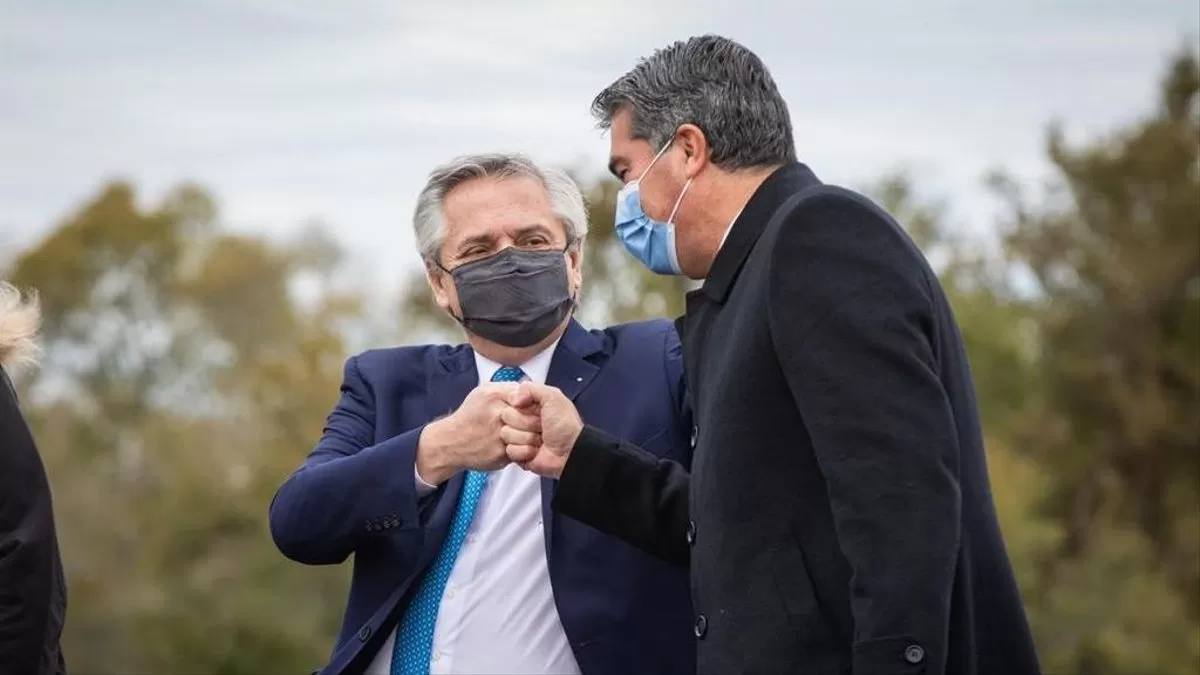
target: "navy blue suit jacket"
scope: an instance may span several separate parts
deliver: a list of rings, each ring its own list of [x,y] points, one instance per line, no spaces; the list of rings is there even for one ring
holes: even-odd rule
[[[360,672],[371,660],[398,621],[416,583],[443,543],[461,490],[462,473],[422,500],[416,496],[413,470],[418,439],[425,424],[456,409],[479,380],[472,350],[466,346],[431,345],[369,351],[347,360],[340,400],[328,418],[321,440],[299,468],[279,487],[270,507],[270,527],[276,546],[289,558],[305,564],[338,564],[354,554],[353,580],[340,634],[324,675]],[[543,479],[542,494],[549,571],[560,618],[583,675],[611,675],[693,673],[696,666],[688,572],[549,509],[557,483]],[[573,398],[584,421],[660,456],[690,465],[694,425],[684,386],[680,341],[670,321],[656,320],[589,332],[572,320],[553,355],[546,382]]]

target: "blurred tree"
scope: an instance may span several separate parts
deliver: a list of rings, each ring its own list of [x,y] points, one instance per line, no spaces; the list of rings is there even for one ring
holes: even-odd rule
[[[1200,432],[1200,214],[1200,69],[1197,55],[1190,47],[1176,58],[1163,82],[1158,109],[1146,120],[1080,149],[1069,148],[1057,126],[1049,132],[1048,155],[1059,176],[1057,188],[1040,203],[1031,203],[1003,176],[993,181],[1010,202],[1013,215],[1005,227],[1011,260],[1030,272],[1036,286],[1031,303],[1038,316],[1039,364],[1047,395],[1029,399],[1029,419],[1013,443],[1038,459],[1055,477],[1043,507],[1065,527],[1060,554],[1074,561],[1094,553],[1108,521],[1136,526],[1153,547],[1153,556],[1187,601],[1192,619],[1200,616]]]
[[[1055,476],[1035,459],[1011,450],[1007,443],[994,439],[989,442],[989,463],[993,492],[1009,555],[1017,574],[1045,674],[1111,675],[1192,675],[1200,658],[1200,626],[1188,615],[1187,600],[1175,591],[1147,538],[1138,529],[1106,521],[1095,524],[1087,555],[1071,559],[1052,567],[1045,564],[1056,559],[1067,532],[1062,522],[1040,509],[1044,496],[1055,488]]]
[[[73,669],[82,672],[172,672],[255,673],[310,669],[326,657],[345,592],[344,570],[313,571],[288,563],[270,546],[264,511],[276,486],[314,441],[337,393],[344,353],[338,329],[340,319],[360,313],[358,296],[333,289],[329,274],[341,254],[328,238],[311,231],[296,244],[280,244],[220,232],[215,203],[197,187],[180,188],[155,210],[139,209],[132,186],[111,184],[37,246],[16,258],[12,280],[41,290],[46,317],[47,361],[37,384],[44,404],[30,412],[53,480],[71,591],[71,609],[65,639]],[[303,304],[290,289],[304,274],[317,279],[315,296]]]
[[[578,317],[586,326],[595,328],[652,317],[677,317],[683,313],[687,280],[679,277],[658,275],[647,270],[627,253],[615,234],[614,223],[615,199],[620,186],[615,181],[602,180],[583,188],[587,200],[589,229],[584,248],[583,280]],[[401,300],[402,334],[407,338],[418,336],[456,342],[462,338],[453,319],[436,307],[422,269],[410,274]]]

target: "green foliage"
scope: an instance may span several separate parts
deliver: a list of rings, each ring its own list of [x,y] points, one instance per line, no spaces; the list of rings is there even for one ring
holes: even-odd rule
[[[281,478],[295,466],[315,437],[337,393],[344,350],[335,328],[339,318],[361,312],[357,298],[343,297],[324,284],[315,303],[301,306],[287,289],[300,275],[324,274],[332,248],[316,239],[288,246],[220,232],[214,202],[196,188],[182,188],[153,211],[138,208],[132,186],[111,184],[39,245],[17,258],[11,277],[18,283],[43,290],[48,360],[39,380],[29,384],[52,402],[29,410],[51,476],[70,591],[70,613],[64,638],[73,670],[80,672],[193,672],[220,673],[305,672],[327,656],[346,589],[345,569],[311,570],[287,562],[271,548],[264,510]]]
[[[1043,514],[1038,505],[1054,488],[1054,477],[1034,460],[1010,450],[1006,443],[994,441],[989,444],[989,465],[997,507],[1010,557],[1017,573],[1045,673],[1113,674],[1165,673],[1191,674],[1200,660],[1200,626],[1188,613],[1186,600],[1175,591],[1149,541],[1136,529],[1107,520],[1095,524],[1086,552],[1065,560],[1059,554],[1067,528],[1061,521]]]
[[[272,548],[265,512],[274,490],[314,443],[337,395],[345,353],[344,328],[365,315],[363,294],[341,290],[332,281],[343,259],[326,232],[312,227],[294,242],[279,242],[223,231],[215,201],[196,186],[182,186],[153,208],[140,207],[132,185],[107,185],[38,245],[19,254],[5,277],[40,290],[46,314],[46,364],[35,379],[23,381],[24,399],[51,477],[71,594],[65,642],[73,672],[305,673],[327,656],[344,605],[348,569],[292,565]],[[1141,122],[1080,148],[1069,147],[1052,128],[1047,151],[1059,179],[1055,190],[1033,200],[1008,179],[993,180],[1011,206],[999,248],[959,235],[941,204],[920,199],[904,175],[887,176],[868,190],[893,213],[935,263],[970,352],[984,422],[996,507],[1047,673],[1102,675],[1193,672],[1200,657],[1200,372],[1200,73],[1195,53],[1182,52],[1171,65],[1154,112]],[[580,316],[590,326],[682,313],[686,281],[650,274],[624,252],[612,229],[616,184],[605,180],[589,187],[589,225]],[[459,339],[455,323],[434,307],[422,273],[417,272],[402,294],[400,333],[407,339]],[[291,290],[301,281],[317,290],[302,302]]]
[[[1008,183],[996,181],[1011,202],[1013,215],[1005,227],[1011,263],[1031,272],[1038,288],[1030,304],[1037,312],[1039,368],[1045,387],[1042,396],[1029,402],[1027,422],[1016,431],[1017,443],[1057,477],[1043,507],[1067,527],[1061,553],[1067,557],[1083,555],[1106,517],[1140,530],[1196,617],[1200,614],[1200,557],[1193,516],[1200,507],[1200,430],[1196,406],[1200,398],[1200,82],[1196,54],[1186,52],[1177,58],[1164,84],[1159,110],[1142,122],[1082,149],[1067,148],[1057,128],[1050,132],[1047,151],[1061,178],[1058,191],[1033,206]]]

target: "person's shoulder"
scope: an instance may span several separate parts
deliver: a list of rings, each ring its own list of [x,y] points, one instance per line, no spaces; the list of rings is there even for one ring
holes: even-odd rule
[[[927,266],[923,255],[902,227],[885,209],[863,194],[835,185],[822,185],[799,195],[788,203],[765,236],[769,247],[773,267],[790,270],[794,273],[808,270],[824,279],[829,275],[851,271],[857,264],[877,264],[903,267],[916,274]]]
[[[400,378],[424,378],[430,370],[449,360],[469,354],[469,347],[464,344],[455,345],[443,344],[422,344],[420,345],[403,345],[370,349],[350,356],[347,361],[347,369],[355,369],[360,376],[370,379],[375,377]]]
[[[661,348],[665,341],[674,336],[675,330],[673,322],[664,318],[656,318],[616,324],[602,329],[592,331],[613,344],[624,347],[647,348],[655,344]]]
[[[863,233],[864,227],[874,232],[900,233],[901,228],[890,214],[869,197],[853,190],[833,184],[822,184],[799,193],[781,207],[780,217],[776,218],[775,236],[793,236],[797,227],[801,227],[811,235],[824,234],[852,237]]]
[[[16,388],[7,371],[0,365],[0,418],[4,418],[3,424],[7,426],[11,421],[19,419],[23,421],[24,418],[20,408],[20,403]]]

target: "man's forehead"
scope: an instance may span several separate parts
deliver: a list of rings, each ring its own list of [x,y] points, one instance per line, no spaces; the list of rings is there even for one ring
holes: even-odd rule
[[[621,111],[614,116],[610,128],[610,150],[608,166],[610,173],[619,177],[621,171],[644,160],[651,150],[650,144],[646,141],[641,139],[634,139],[631,134],[630,115],[629,111]]]
[[[545,189],[535,179],[509,178],[507,179],[470,181],[458,186],[447,195],[443,206],[449,238],[460,239],[519,234],[533,229],[554,230],[556,219]]]
[[[610,132],[614,138],[631,139],[632,112],[629,107],[623,107],[614,113],[610,120],[609,128]]]
[[[473,179],[459,184],[446,194],[443,204],[444,211],[451,216],[463,216],[473,218],[514,211],[535,212],[550,211],[549,197],[544,186],[534,178],[524,176],[514,177]]]
[[[497,220],[488,222],[478,221],[464,225],[456,230],[454,240],[461,243],[480,242],[490,242],[505,237],[516,239],[537,235],[541,235],[553,238],[562,233],[554,220],[544,221],[539,219],[526,222]]]

